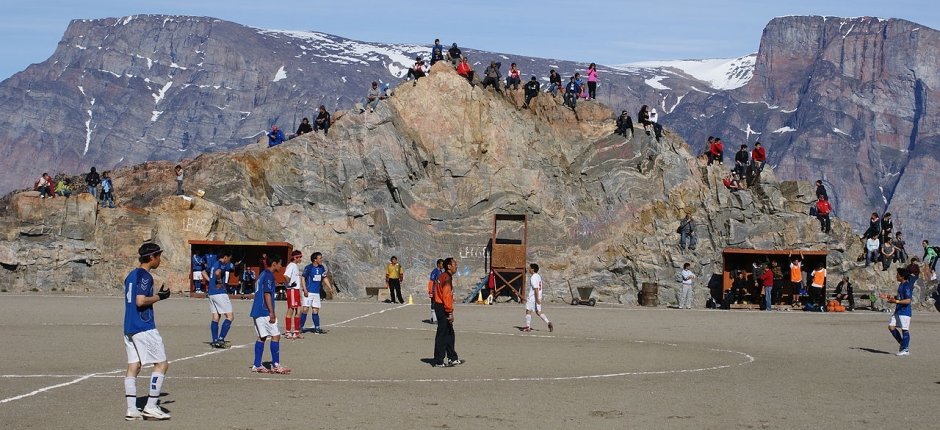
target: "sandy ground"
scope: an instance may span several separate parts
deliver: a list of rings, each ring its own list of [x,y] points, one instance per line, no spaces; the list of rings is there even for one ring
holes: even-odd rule
[[[423,360],[432,356],[434,326],[423,322],[430,314],[428,304],[400,305],[362,301],[329,301],[324,303],[323,323],[331,332],[298,340],[282,340],[282,363],[294,371],[289,375],[251,374],[254,336],[248,316],[250,301],[235,301],[236,321],[229,336],[234,348],[219,351],[208,347],[208,301],[178,297],[156,304],[156,317],[171,363],[161,403],[174,417],[167,422],[124,422],[123,374],[126,364],[121,336],[123,308],[119,297],[2,293],[0,297],[0,363],[0,428],[225,428],[229,429],[318,428],[453,428],[457,429],[674,428],[936,428],[934,412],[940,380],[935,362],[940,352],[940,316],[934,312],[913,315],[911,357],[896,357],[897,345],[886,329],[887,314],[865,311],[837,314],[789,312],[731,311],[550,304],[545,310],[556,326],[553,334],[536,318],[531,333],[520,333],[524,311],[519,305],[461,305],[456,308],[457,351],[466,364],[452,368],[433,368]],[[145,395],[146,379],[139,379],[138,394]],[[283,318],[284,303],[278,301],[278,314]]]

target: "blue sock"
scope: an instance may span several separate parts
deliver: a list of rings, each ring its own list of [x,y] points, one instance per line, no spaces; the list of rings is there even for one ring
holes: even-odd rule
[[[220,341],[224,340],[230,328],[231,324],[231,320],[226,319],[222,324],[221,327],[221,331],[219,335],[219,339]]]
[[[211,336],[212,342],[216,342],[218,340],[219,324],[217,321],[211,321],[210,326]]]
[[[275,364],[279,364],[279,341],[272,341],[270,345],[270,348],[272,356],[272,366]]]
[[[908,331],[904,331],[903,334],[901,345],[904,350],[908,350],[909,348],[910,339],[910,335]]]
[[[255,345],[254,358],[254,367],[261,367],[262,363],[262,357],[264,346],[264,341],[256,341]]]
[[[898,329],[894,329],[889,331],[891,332],[891,333],[898,343],[901,344],[903,343],[903,339],[901,334]]]
[[[315,328],[319,329],[320,327],[320,321],[319,314],[317,313],[312,316]]]
[[[302,313],[300,317],[300,329],[303,330],[304,326],[305,326],[307,317],[307,313]]]

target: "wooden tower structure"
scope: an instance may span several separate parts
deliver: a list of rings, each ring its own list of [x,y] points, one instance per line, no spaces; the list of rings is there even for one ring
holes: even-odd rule
[[[493,221],[493,233],[491,241],[491,255],[490,268],[494,277],[494,287],[493,291],[494,299],[503,294],[512,294],[521,301],[525,301],[525,287],[527,236],[527,215],[501,214],[495,214]],[[521,226],[521,237],[517,234],[512,235],[516,237],[506,237],[505,230],[500,238],[500,227],[511,223],[521,223],[521,225],[508,225],[515,232],[519,232]]]

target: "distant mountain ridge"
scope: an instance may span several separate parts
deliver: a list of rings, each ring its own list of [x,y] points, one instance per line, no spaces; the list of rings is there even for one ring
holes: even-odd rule
[[[322,103],[332,111],[352,108],[364,95],[371,80],[396,86],[415,55],[428,56],[429,46],[359,42],[321,33],[261,29],[205,17],[142,15],[130,17],[72,21],[51,58],[0,83],[0,140],[5,148],[0,192],[30,186],[43,171],[79,173],[94,165],[102,170],[149,161],[194,158],[205,152],[229,150],[255,141],[274,124],[290,131]],[[633,116],[642,103],[659,109],[660,122],[675,130],[696,149],[709,134],[724,137],[729,160],[738,144],[762,141],[780,178],[812,180],[822,177],[830,187],[838,213],[861,229],[871,211],[892,210],[902,228],[925,233],[940,206],[940,197],[914,175],[935,171],[938,127],[935,113],[937,50],[940,45],[936,31],[905,21],[868,18],[785,17],[772,20],[765,30],[758,53],[735,59],[650,62],[598,67],[601,75],[598,100],[617,111],[626,110]],[[583,71],[587,64],[480,51],[461,47],[480,73],[490,60],[519,64],[524,76],[536,75],[545,82],[550,68],[566,76]],[[894,201],[908,202],[895,208]]]

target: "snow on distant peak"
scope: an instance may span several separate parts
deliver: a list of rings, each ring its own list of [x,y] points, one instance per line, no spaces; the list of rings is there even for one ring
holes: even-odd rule
[[[753,76],[753,71],[756,59],[756,53],[734,59],[675,60],[638,62],[612,66],[613,68],[625,71],[636,72],[642,69],[665,69],[672,68],[701,81],[708,83],[713,89],[722,90],[728,90],[741,87],[748,83]]]
[[[277,72],[275,78],[274,76],[273,82],[277,82],[279,81],[287,78],[287,75],[283,65],[282,65]]]

